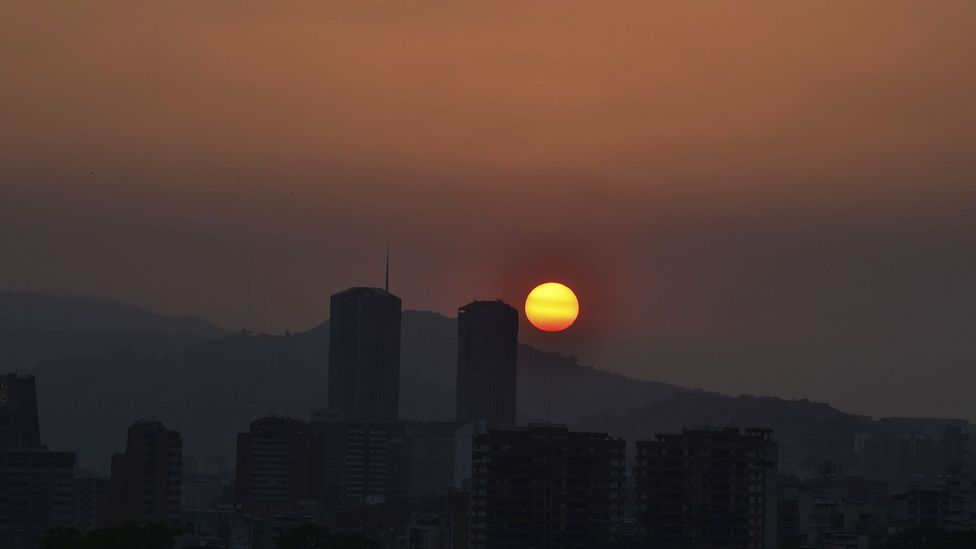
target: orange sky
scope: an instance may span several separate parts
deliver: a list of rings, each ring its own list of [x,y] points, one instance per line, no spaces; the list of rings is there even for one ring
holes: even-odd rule
[[[452,312],[468,299],[502,297],[518,305],[535,283],[554,278],[574,284],[585,312],[567,346],[653,337],[742,337],[748,340],[806,341],[820,328],[839,338],[870,328],[881,336],[927,323],[938,307],[913,296],[935,286],[954,320],[976,299],[961,280],[976,272],[971,255],[976,131],[976,4],[969,2],[431,2],[274,3],[245,1],[175,3],[0,2],[0,255],[0,287],[108,296],[171,313],[200,314],[234,328],[245,323],[248,281],[252,288],[251,326],[259,328],[258,302],[269,302],[263,325],[271,330],[304,329],[326,317],[328,294],[350,285],[380,283],[384,242],[393,243],[393,288],[409,307]],[[914,310],[904,322],[890,310]]]

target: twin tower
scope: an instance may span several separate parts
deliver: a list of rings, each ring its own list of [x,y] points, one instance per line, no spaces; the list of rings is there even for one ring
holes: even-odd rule
[[[349,420],[392,422],[399,420],[401,322],[401,299],[381,288],[354,287],[332,296],[330,305],[329,408]],[[519,311],[499,300],[491,301],[475,301],[460,308],[458,314],[456,419],[459,426],[475,420],[486,420],[488,428],[503,429],[515,426]]]

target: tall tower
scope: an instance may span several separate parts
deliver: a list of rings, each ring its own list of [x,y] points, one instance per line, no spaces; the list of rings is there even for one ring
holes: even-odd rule
[[[379,422],[397,421],[399,408],[401,299],[385,290],[378,288],[354,287],[331,296],[330,312],[329,385],[329,408],[348,419],[366,419]]]
[[[69,527],[74,526],[74,470],[76,459],[75,453],[50,451],[40,446],[36,388],[34,376],[13,374],[0,375],[0,496],[0,549],[28,547],[39,547],[47,531],[56,526]]]
[[[460,308],[458,314],[457,395],[456,418],[459,424],[465,424],[473,420],[486,419],[489,428],[502,429],[514,427],[516,419],[518,328],[518,311],[500,300],[490,301],[475,301]]]
[[[31,375],[21,375],[15,373],[6,375],[0,375],[0,450],[25,449],[31,449],[40,447],[40,442],[35,378]]]
[[[160,421],[135,421],[128,430],[126,453],[113,455],[111,463],[112,504],[112,522],[117,525],[129,522],[169,522],[179,519],[181,496],[182,456],[182,438],[178,431],[165,428]]]

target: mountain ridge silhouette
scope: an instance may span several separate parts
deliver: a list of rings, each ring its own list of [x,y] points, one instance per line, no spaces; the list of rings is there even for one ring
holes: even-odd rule
[[[197,457],[224,456],[232,465],[237,433],[246,430],[251,420],[271,413],[307,419],[310,409],[327,407],[329,329],[327,320],[301,333],[279,335],[222,332],[214,338],[199,334],[77,331],[19,327],[13,331],[0,327],[0,334],[31,335],[37,347],[50,340],[58,343],[57,350],[45,349],[29,369],[37,376],[42,440],[52,448],[78,451],[81,466],[106,473],[111,454],[124,449],[126,428],[134,419],[154,417],[183,433],[186,454]],[[702,424],[724,426],[736,421],[751,423],[740,427],[777,427],[789,443],[788,455],[800,455],[805,438],[831,429],[845,432],[870,429],[870,419],[841,412],[828,405],[766,397],[730,396],[657,382],[638,380],[578,363],[578,359],[519,345],[518,422],[535,422],[565,423],[572,428],[605,431],[629,440]],[[456,320],[431,311],[405,310],[402,319],[401,383],[400,416],[408,420],[454,420],[456,365]],[[30,358],[27,350],[19,355],[22,363]]]

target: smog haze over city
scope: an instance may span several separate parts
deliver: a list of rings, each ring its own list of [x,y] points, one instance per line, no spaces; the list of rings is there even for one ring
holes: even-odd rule
[[[902,547],[921,539],[965,547],[975,526],[976,308],[976,4],[969,2],[315,2],[76,2],[0,0],[0,535],[0,549],[123,547],[141,535],[168,546],[243,549],[309,548]],[[679,467],[662,457],[691,448],[741,455],[755,485],[722,484],[725,466],[704,458]],[[15,484],[13,471],[51,471],[62,480]],[[550,463],[562,455],[566,468],[521,469],[518,463]],[[578,509],[557,516],[530,511],[543,507]],[[671,489],[667,478],[709,479]],[[568,486],[564,501],[550,494],[550,486]]]

